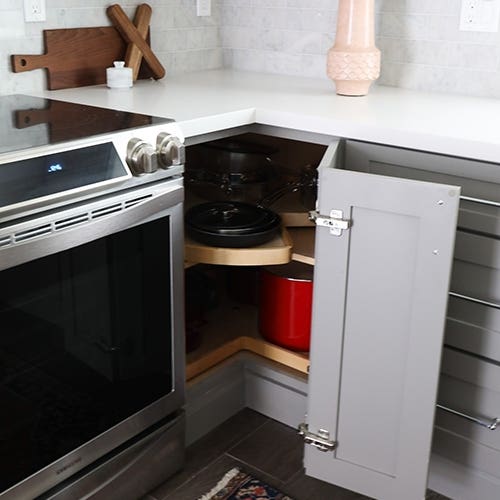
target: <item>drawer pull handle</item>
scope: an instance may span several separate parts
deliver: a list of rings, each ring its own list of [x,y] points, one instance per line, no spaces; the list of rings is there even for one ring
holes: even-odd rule
[[[466,201],[483,205],[491,206],[500,208],[500,203],[498,202],[493,201],[484,199],[477,198],[465,196],[460,196],[460,200]]]
[[[480,418],[480,417],[464,413],[460,411],[443,405],[438,403],[436,406],[440,409],[447,412],[466,419],[490,430],[495,430],[500,423],[500,418]]]
[[[495,303],[482,300],[477,298],[464,295],[453,292],[449,292],[450,296],[458,299],[465,300],[471,302],[489,307],[500,310],[500,304]]]

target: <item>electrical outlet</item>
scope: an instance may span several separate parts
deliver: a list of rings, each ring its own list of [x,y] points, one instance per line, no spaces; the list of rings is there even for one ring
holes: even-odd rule
[[[210,16],[211,14],[211,0],[197,0],[196,9],[197,7],[197,16]]]
[[[26,22],[41,22],[46,21],[46,7],[45,0],[24,0],[24,16]]]
[[[488,32],[497,32],[499,27],[500,13],[500,0],[462,0],[460,19],[460,30],[465,31]]]

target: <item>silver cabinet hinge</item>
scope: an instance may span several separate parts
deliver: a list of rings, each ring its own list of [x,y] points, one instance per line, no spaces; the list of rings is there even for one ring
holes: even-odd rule
[[[317,434],[310,432],[306,423],[301,423],[298,427],[299,435],[303,436],[305,443],[313,446],[324,452],[332,451],[337,447],[337,442],[330,440],[330,436],[329,431],[322,429],[318,430]]]
[[[342,210],[331,210],[329,216],[322,215],[315,211],[309,211],[309,219],[314,222],[318,226],[330,227],[330,234],[337,236],[341,235],[343,230],[348,230],[351,226],[351,219],[343,219],[343,214]]]

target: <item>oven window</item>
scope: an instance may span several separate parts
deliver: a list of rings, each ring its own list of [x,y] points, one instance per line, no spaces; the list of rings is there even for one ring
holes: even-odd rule
[[[0,491],[6,489],[172,391],[173,386],[171,317],[170,220],[165,217],[67,251],[0,272]]]

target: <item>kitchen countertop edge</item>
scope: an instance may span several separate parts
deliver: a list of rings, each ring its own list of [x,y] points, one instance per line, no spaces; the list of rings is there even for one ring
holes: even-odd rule
[[[190,137],[255,123],[339,137],[498,163],[500,156],[500,100],[464,96],[422,92],[378,85],[374,85],[367,96],[359,97],[336,96],[334,85],[328,80],[229,70],[212,70],[167,77],[159,81],[138,81],[130,90],[115,90],[102,86],[84,87],[54,91],[43,91],[34,95],[84,104],[173,118],[178,122],[185,136]]]

